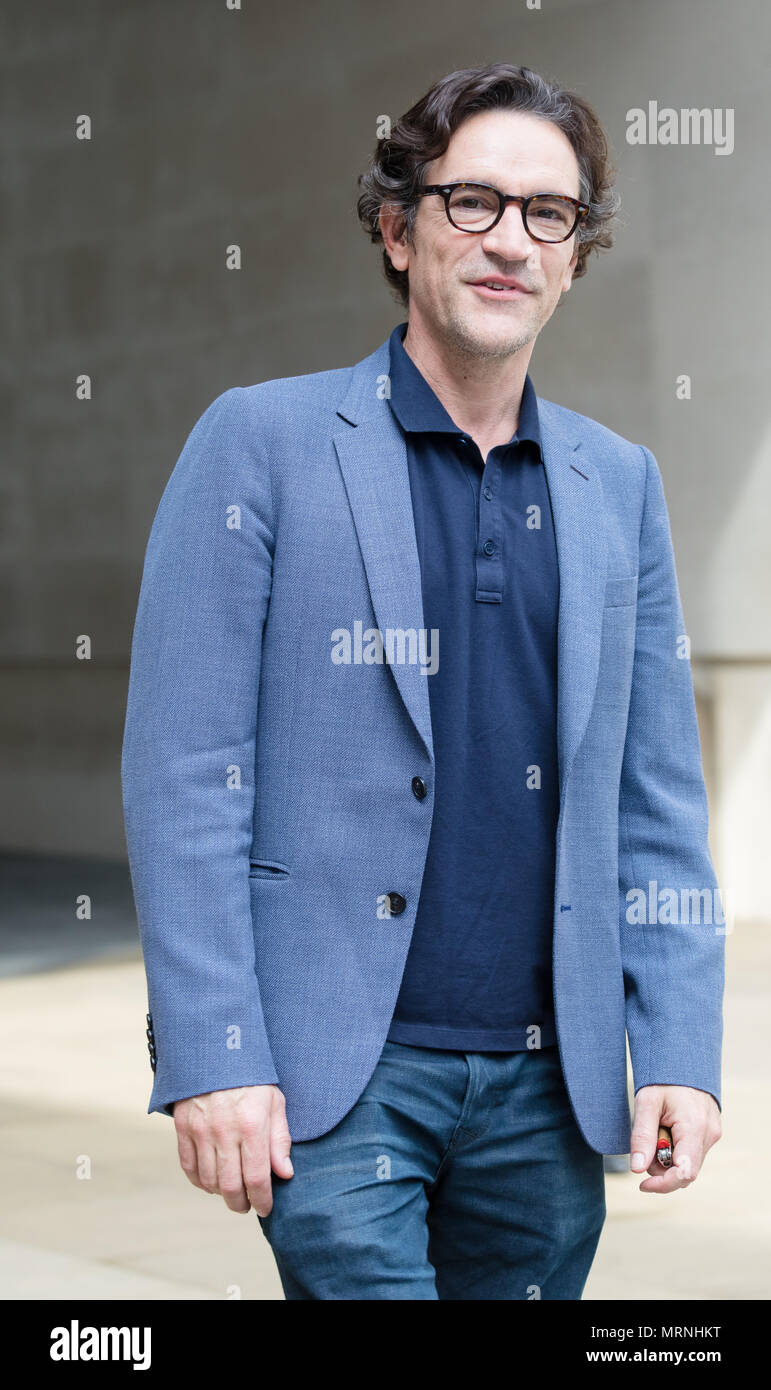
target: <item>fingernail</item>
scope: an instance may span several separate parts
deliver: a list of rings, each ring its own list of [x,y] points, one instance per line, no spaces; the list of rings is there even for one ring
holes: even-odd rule
[[[632,1155],[631,1166],[634,1168],[645,1167],[645,1162],[644,1156],[641,1152],[637,1152]]]
[[[294,1175],[294,1169],[290,1159],[287,1160],[287,1164],[290,1174],[290,1175]]]

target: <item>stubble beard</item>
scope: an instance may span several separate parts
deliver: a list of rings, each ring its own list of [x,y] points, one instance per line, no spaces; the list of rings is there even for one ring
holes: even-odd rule
[[[526,323],[512,317],[505,325],[506,331],[491,338],[482,327],[478,329],[471,315],[461,312],[452,305],[446,322],[442,327],[447,346],[458,361],[502,361],[508,359],[530,343],[540,330],[540,323],[534,323],[530,316]],[[521,304],[529,302],[522,299]]]

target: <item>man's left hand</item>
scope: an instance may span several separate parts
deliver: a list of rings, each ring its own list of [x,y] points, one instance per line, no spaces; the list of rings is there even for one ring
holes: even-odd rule
[[[667,1193],[690,1185],[698,1175],[707,1152],[722,1136],[720,1109],[710,1092],[681,1085],[652,1085],[640,1088],[635,1095],[635,1110],[631,1146],[631,1168],[636,1172],[648,1171],[652,1176],[640,1184],[640,1191]],[[669,1168],[663,1168],[656,1158],[658,1131],[660,1125],[669,1126],[673,1140],[673,1161]]]

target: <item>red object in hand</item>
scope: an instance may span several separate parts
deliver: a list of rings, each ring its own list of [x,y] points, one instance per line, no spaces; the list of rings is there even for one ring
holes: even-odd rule
[[[659,1135],[656,1148],[656,1156],[659,1162],[663,1167],[667,1167],[671,1166],[673,1155],[673,1149],[672,1138],[670,1130],[664,1126],[659,1126]]]

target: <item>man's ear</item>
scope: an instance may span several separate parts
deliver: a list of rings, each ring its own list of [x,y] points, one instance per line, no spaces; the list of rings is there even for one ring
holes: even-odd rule
[[[562,290],[563,293],[567,292],[572,286],[573,273],[577,264],[578,256],[577,248],[567,266],[563,277]]]
[[[385,248],[395,269],[399,271],[408,270],[409,264],[409,258],[407,248],[406,225],[404,211],[397,205],[385,203],[381,207],[379,214],[379,224]]]

